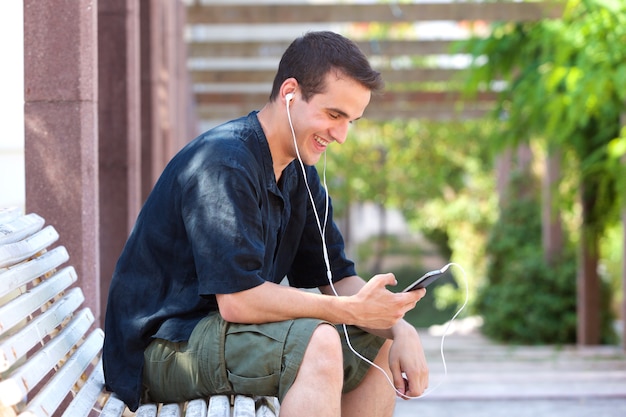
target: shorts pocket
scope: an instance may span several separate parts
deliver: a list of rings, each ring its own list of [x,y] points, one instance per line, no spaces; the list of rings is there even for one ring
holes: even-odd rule
[[[248,377],[237,375],[229,371],[228,372],[228,378],[232,385],[234,392],[238,393],[251,395],[276,396],[278,391],[279,374],[275,374],[258,377]]]
[[[232,385],[234,391],[244,393],[253,393],[257,395],[277,395],[280,376],[283,369],[283,358],[285,341],[292,323],[288,321],[258,325],[229,324],[225,341],[225,359],[228,379]]]
[[[292,321],[286,321],[282,322],[278,322],[261,324],[235,324],[229,323],[228,328],[226,332],[227,336],[245,334],[251,334],[255,338],[261,336],[268,338],[276,342],[283,344],[288,334],[292,324]]]

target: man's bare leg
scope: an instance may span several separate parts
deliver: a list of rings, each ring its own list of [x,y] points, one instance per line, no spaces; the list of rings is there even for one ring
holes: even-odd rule
[[[339,417],[341,408],[341,394],[343,383],[343,364],[341,340],[335,327],[327,324],[321,324],[314,331],[304,355],[303,360],[294,383],[281,403],[280,413],[281,417],[321,417]]]
[[[381,417],[392,416],[395,406],[396,393],[383,374],[378,369],[371,367],[358,387],[342,396],[342,417],[363,417],[372,416]],[[382,368],[391,377],[391,372],[389,368],[389,350],[391,346],[391,341],[387,340],[383,345],[375,359],[374,363]]]

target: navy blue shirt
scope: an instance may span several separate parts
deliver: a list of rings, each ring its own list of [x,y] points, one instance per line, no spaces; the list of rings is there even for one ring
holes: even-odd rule
[[[143,351],[155,337],[177,342],[188,340],[195,325],[210,312],[218,310],[215,294],[233,293],[252,288],[268,281],[278,283],[286,276],[293,287],[312,288],[328,284],[322,250],[321,239],[298,160],[286,167],[278,184],[275,178],[269,146],[255,112],[210,130],[189,143],[169,162],[143,207],[116,266],[110,288],[106,312],[103,362],[107,389],[114,392],[133,410],[138,406],[142,389]],[[325,232],[334,281],[355,274],[354,264],[345,257],[343,239],[332,219],[332,203]],[[315,167],[306,167],[308,181],[320,218],[324,219],[325,193]]]

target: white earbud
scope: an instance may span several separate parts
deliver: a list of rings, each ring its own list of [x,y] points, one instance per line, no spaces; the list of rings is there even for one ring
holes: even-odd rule
[[[286,94],[285,98],[287,103],[288,103],[293,99],[294,95],[294,93],[290,93]]]

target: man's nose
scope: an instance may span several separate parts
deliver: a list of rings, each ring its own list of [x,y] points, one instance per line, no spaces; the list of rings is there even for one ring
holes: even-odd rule
[[[350,124],[346,121],[341,123],[336,126],[333,127],[329,132],[330,136],[337,142],[342,145],[346,140]]]

